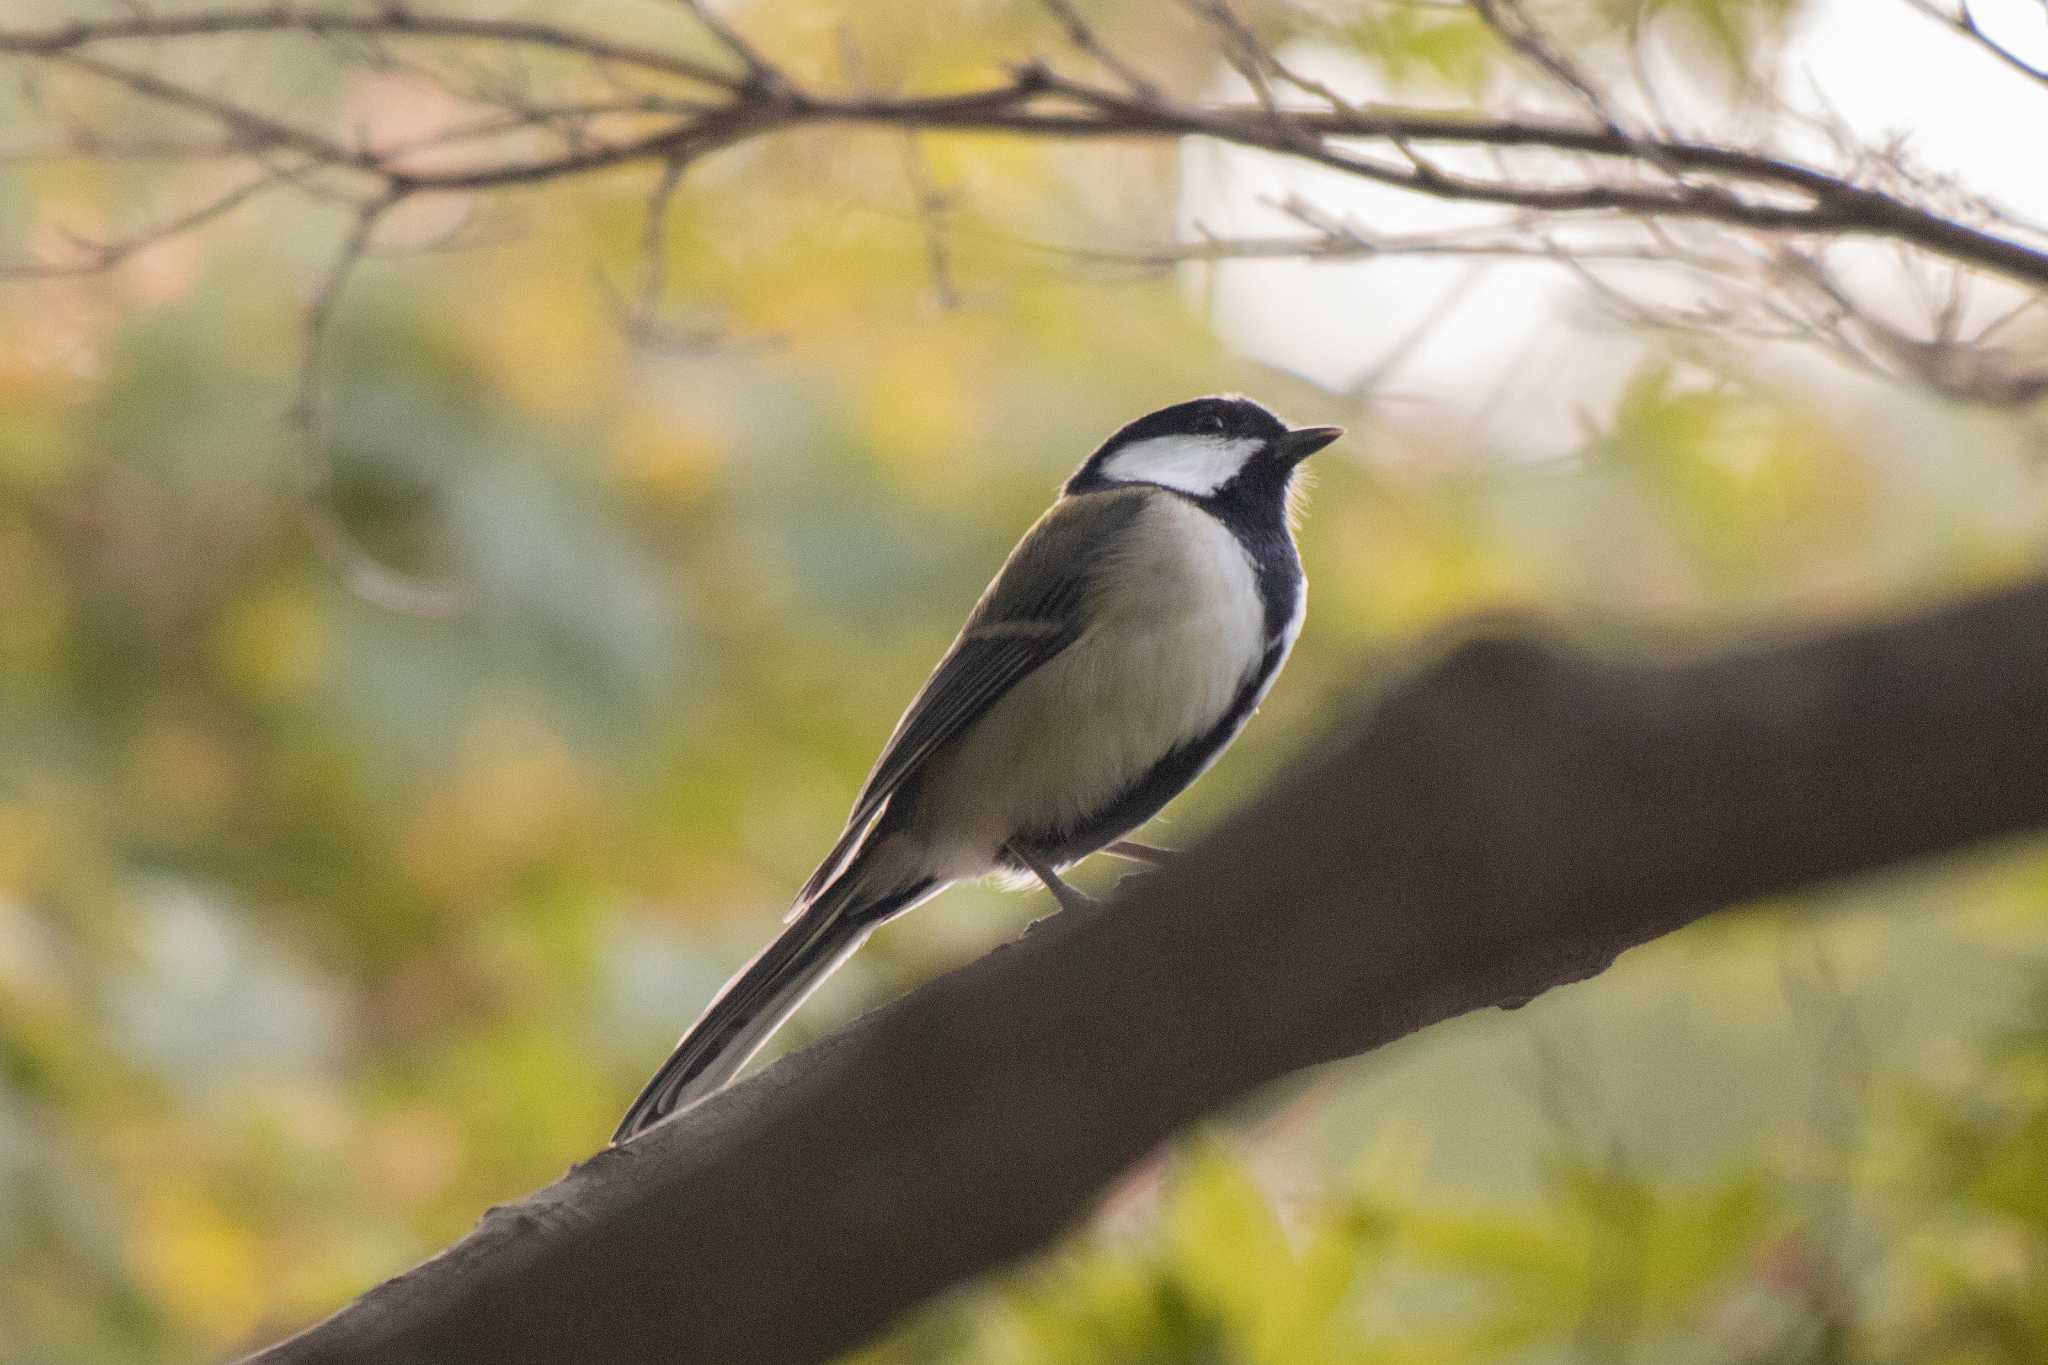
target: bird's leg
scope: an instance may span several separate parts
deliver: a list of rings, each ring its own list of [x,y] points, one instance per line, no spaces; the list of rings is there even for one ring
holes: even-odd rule
[[[1072,910],[1095,903],[1094,899],[1064,881],[1051,866],[1013,843],[1007,846],[1008,852],[1036,875],[1064,910]]]
[[[1177,851],[1128,840],[1110,843],[1102,851],[1114,856],[1159,867],[1169,866],[1179,855]]]

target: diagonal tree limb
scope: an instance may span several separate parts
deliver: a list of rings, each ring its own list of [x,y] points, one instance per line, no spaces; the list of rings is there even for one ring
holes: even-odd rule
[[[1170,868],[1137,883],[1115,906],[1056,915],[1013,944],[880,1010],[628,1144],[599,1154],[535,1197],[492,1211],[464,1242],[254,1360],[264,1365],[599,1361],[814,1362],[860,1342],[935,1293],[1039,1249],[1078,1219],[1120,1171],[1185,1124],[1295,1069],[1358,1053],[1469,1010],[1518,1000],[1602,970],[1617,954],[1730,903],[1893,866],[2048,825],[2048,580],[1897,619],[1657,663],[1598,658],[1530,632],[1494,631],[1419,665],[1296,763],[1265,795]]]

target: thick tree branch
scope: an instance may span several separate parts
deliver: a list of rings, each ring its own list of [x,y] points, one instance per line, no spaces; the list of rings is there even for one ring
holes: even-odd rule
[[[1176,1129],[1280,1075],[1381,1045],[1437,1021],[1599,972],[1618,953],[1730,903],[1951,851],[2048,823],[2048,582],[1902,619],[1668,663],[1616,662],[1517,632],[1490,634],[1421,666],[1300,761],[1264,797],[1168,870],[1139,882],[1113,909],[1056,915],[1013,944],[884,1008],[517,1204],[495,1210],[458,1246],[256,1360],[270,1365],[597,1361],[810,1362],[861,1341],[935,1292],[1030,1252],[1065,1230],[1119,1172]]]

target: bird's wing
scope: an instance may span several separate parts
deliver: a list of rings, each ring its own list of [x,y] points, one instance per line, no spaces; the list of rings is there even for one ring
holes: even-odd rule
[[[961,633],[904,714],[860,792],[840,840],[803,890],[793,914],[814,899],[852,859],[891,797],[918,768],[1024,678],[1066,649],[1086,629],[1091,581],[1151,495],[1141,490],[1113,490],[1063,498],[1025,536],[976,606]]]

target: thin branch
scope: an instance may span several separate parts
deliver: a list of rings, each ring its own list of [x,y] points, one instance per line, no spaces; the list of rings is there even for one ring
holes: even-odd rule
[[[1991,344],[2000,333],[2028,315],[2039,312],[2048,305],[2048,293],[2029,295],[1990,321],[1970,340],[1969,344],[1976,346]]]
[[[65,49],[48,54],[50,59],[67,67],[119,84],[138,96],[219,122],[252,149],[290,149],[321,165],[375,173],[380,167],[375,155],[367,151],[352,150],[321,135],[294,126],[243,105],[219,98],[151,73]]]
[[[1662,93],[1649,73],[1648,34],[1655,0],[1634,0],[1627,24],[1625,49],[1634,87],[1646,105],[1657,136],[1667,139],[1674,136],[1675,124]]]
[[[556,156],[506,160],[466,169],[402,171],[385,162],[381,169],[392,186],[408,191],[484,191],[533,185],[643,162],[689,162],[711,151],[797,122],[783,106],[742,100],[723,105],[704,115],[675,120],[650,133],[620,142],[593,142]]]
[[[391,39],[481,40],[524,46],[729,89],[736,85],[733,77],[706,64],[662,50],[618,42],[600,35],[541,22],[422,13],[393,3],[368,14],[281,4],[240,9],[197,9],[164,13],[146,11],[99,21],[77,21],[41,29],[0,29],[0,54],[47,56],[101,43],[263,33],[301,33],[321,37],[355,34]]]
[[[1611,110],[1607,98],[1582,72],[1550,43],[1538,24],[1518,0],[1469,0],[1471,9],[1506,48],[1522,58],[1581,104],[1603,127],[1619,135],[1623,130]]]
[[[935,299],[943,311],[956,311],[961,305],[961,297],[954,278],[946,218],[952,207],[951,198],[935,185],[923,148],[914,132],[906,132],[903,143],[905,170],[919,221]]]
[[[1914,337],[1862,307],[1816,256],[1785,248],[1777,254],[1783,273],[1804,282],[1834,305],[1843,323],[1855,327],[1868,351],[1886,362],[1882,369],[1906,377],[1923,388],[1951,400],[1995,407],[2025,407],[2048,395],[2048,368],[2024,364],[1999,346],[1968,343],[1960,337],[1961,295],[1957,291],[1935,304],[1930,337]]]
[[[1490,226],[1471,230],[1404,234],[1380,234],[1360,225],[1318,218],[1309,232],[1234,236],[1202,235],[1199,240],[1137,249],[1103,248],[1012,238],[1017,246],[1079,262],[1158,269],[1192,263],[1251,260],[1357,261],[1378,258],[1462,258],[1482,261],[1511,259],[1552,260],[1558,250],[1554,245],[1513,229]],[[1570,253],[1581,258],[1613,262],[1657,263],[1670,258],[1645,244],[1585,243],[1572,245]],[[1288,204],[1287,211],[1308,221],[1306,204]]]
[[[68,233],[65,239],[81,253],[77,260],[53,262],[0,262],[0,280],[31,280],[102,274],[143,251],[220,220],[261,195],[289,183],[293,177],[289,172],[263,172],[211,197],[194,208],[130,234],[111,239],[95,240]]]
[[[1089,57],[1121,82],[1130,91],[1142,99],[1157,100],[1161,94],[1156,84],[1102,41],[1071,0],[1041,0],[1046,8],[1059,20],[1070,44],[1079,52]]]
[[[743,66],[747,74],[746,84],[764,90],[782,90],[789,87],[788,77],[704,0],[679,0],[699,25],[703,28]]]
[[[247,141],[233,137],[205,139],[137,136],[110,136],[81,128],[69,131],[60,139],[0,145],[0,164],[24,164],[89,161],[108,163],[136,162],[140,163],[214,162],[250,151]]]
[[[1368,365],[1346,386],[1345,395],[1361,403],[1369,401],[1384,391],[1388,382],[1401,368],[1418,355],[1430,336],[1450,318],[1485,277],[1494,261],[1482,260],[1461,272],[1456,280],[1401,334],[1382,348],[1380,356]]]
[[[721,339],[714,331],[676,326],[664,319],[669,255],[669,222],[674,199],[681,187],[688,164],[684,157],[667,161],[649,193],[643,213],[640,252],[641,276],[631,304],[618,303],[615,308],[626,336],[638,346],[670,355],[701,353],[718,345]]]
[[[468,595],[457,585],[404,573],[378,560],[347,530],[335,502],[335,477],[319,400],[321,374],[333,317],[348,282],[368,251],[378,223],[404,196],[394,192],[362,205],[304,312],[300,353],[286,422],[298,445],[302,516],[312,543],[341,582],[364,599],[408,615],[445,618],[464,607]]]
[[[1241,75],[1270,119],[1284,125],[1287,118],[1269,78],[1278,74],[1269,50],[1244,23],[1226,0],[1182,0],[1183,4],[1219,36],[1221,53],[1228,64]]]
[[[2023,58],[2013,49],[1988,34],[1979,23],[1967,0],[1959,0],[1955,9],[1949,9],[1933,0],[1903,0],[1909,7],[1933,19],[1955,33],[1961,35],[2008,67],[2043,85],[2048,85],[2048,69]]]
[[[658,318],[666,291],[669,218],[674,199],[682,183],[688,163],[681,159],[672,159],[664,164],[661,174],[648,199],[642,237],[643,275],[640,293],[641,311],[639,320],[644,325],[652,324]]]

